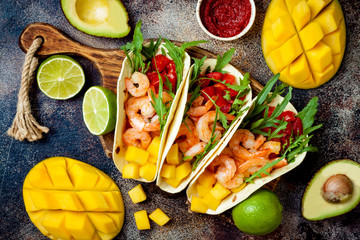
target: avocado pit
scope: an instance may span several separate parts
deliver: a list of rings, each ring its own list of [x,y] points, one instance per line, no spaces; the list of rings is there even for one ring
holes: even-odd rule
[[[109,7],[107,2],[103,0],[94,0],[90,1],[86,0],[77,0],[75,5],[78,16],[81,20],[87,23],[92,24],[98,24],[102,23],[106,21],[109,15]]]
[[[351,181],[346,175],[342,174],[337,174],[328,178],[324,184],[322,188],[321,194],[325,201],[329,202],[330,203],[342,203],[347,201],[352,197],[353,189],[353,185]]]

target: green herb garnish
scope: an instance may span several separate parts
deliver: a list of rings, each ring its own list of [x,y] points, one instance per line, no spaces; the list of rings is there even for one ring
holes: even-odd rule
[[[221,58],[219,54],[217,57],[217,61],[214,69],[213,72],[218,72],[225,73],[221,70],[231,61],[233,55],[235,51],[235,48],[231,48],[231,49],[224,53],[222,57]]]

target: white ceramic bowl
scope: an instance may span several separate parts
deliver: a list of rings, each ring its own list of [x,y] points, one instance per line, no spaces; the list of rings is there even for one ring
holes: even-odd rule
[[[225,41],[232,41],[240,38],[247,33],[253,24],[255,19],[256,11],[254,0],[248,0],[250,1],[251,9],[251,14],[249,22],[247,26],[238,34],[234,36],[230,37],[220,37],[213,34],[206,29],[202,22],[200,15],[200,8],[203,1],[204,0],[198,0],[197,6],[196,9],[196,17],[199,24],[202,29],[206,34],[215,39]]]

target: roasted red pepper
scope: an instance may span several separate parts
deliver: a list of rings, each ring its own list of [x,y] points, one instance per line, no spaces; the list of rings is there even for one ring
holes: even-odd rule
[[[221,78],[223,74],[219,72],[213,72],[206,74],[206,77],[218,80],[221,80]]]
[[[293,123],[293,132],[295,136],[299,136],[303,134],[303,125],[301,119],[298,117],[296,117]]]
[[[165,56],[161,54],[158,55],[156,55],[153,59],[152,57],[151,66],[153,70],[156,71],[156,67],[160,73],[161,72],[165,69],[165,68],[170,62],[170,60]],[[155,63],[156,60],[156,65]]]
[[[201,94],[204,98],[205,101],[208,101],[209,100],[208,96],[212,98],[214,95],[215,97],[215,91],[214,86],[210,86],[206,87],[201,90]]]

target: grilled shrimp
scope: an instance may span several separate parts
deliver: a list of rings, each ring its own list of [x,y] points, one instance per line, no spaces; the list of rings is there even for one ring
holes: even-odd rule
[[[147,97],[146,96],[144,97],[138,98],[132,97],[127,100],[125,104],[125,111],[131,125],[133,127],[140,131],[156,131],[160,130],[160,125],[159,121],[150,121],[152,122],[145,121],[146,117],[142,115],[143,111],[146,112],[146,116],[150,110],[148,111],[145,106],[151,108],[153,107],[149,105],[149,101]],[[139,114],[139,110],[140,112],[142,114]]]
[[[210,111],[208,112],[200,118],[196,124],[196,128],[198,132],[199,136],[200,139],[204,142],[209,142],[212,134],[212,127],[209,127],[209,125],[215,121],[216,113],[215,111]],[[221,131],[217,130],[215,130],[216,140],[220,139],[221,137]]]
[[[209,100],[203,105],[197,105],[201,102],[200,101],[202,102],[204,100],[197,100],[200,98],[204,99],[203,98],[202,96],[199,96],[194,102],[192,105],[192,106],[187,112],[188,115],[191,116],[197,117],[201,116],[205,114],[210,110],[213,105],[213,102],[210,100]],[[195,106],[194,104],[195,102]]]
[[[200,143],[196,144],[193,146],[183,154],[185,155],[183,156],[188,157],[193,157],[200,153],[202,153],[204,151],[206,144],[207,143],[202,142],[198,142]]]
[[[140,72],[134,72],[131,77],[132,78],[126,78],[125,81],[125,85],[130,94],[135,97],[140,97],[145,96],[149,88],[150,84],[148,77],[144,74]]]
[[[128,146],[133,146],[144,149],[148,149],[147,148],[151,142],[152,139],[149,133],[148,132],[140,131],[139,131],[134,128],[128,128],[124,133],[122,137],[123,137],[123,142]]]
[[[234,176],[237,168],[235,162],[232,158],[227,155],[226,155],[220,154],[222,155],[217,156],[210,165],[209,164],[210,169],[215,169],[216,165],[218,167],[215,173],[215,177],[219,183],[223,185],[224,184],[232,179]]]
[[[181,152],[185,153],[190,148],[196,144],[200,142],[198,134],[195,126],[192,120],[188,118],[187,118],[184,123],[181,124],[179,131],[176,138],[177,139],[185,136],[185,140],[179,142],[179,147]]]

